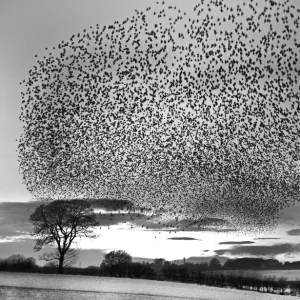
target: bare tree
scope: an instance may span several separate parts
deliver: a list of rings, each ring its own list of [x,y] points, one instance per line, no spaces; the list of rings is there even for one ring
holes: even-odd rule
[[[34,213],[30,215],[30,220],[33,224],[34,228],[33,235],[37,236],[36,244],[34,248],[37,251],[41,250],[43,246],[48,244],[52,245],[56,243],[59,256],[58,273],[63,273],[63,269],[66,255],[75,239],[79,237],[84,237],[95,238],[96,236],[92,234],[92,227],[99,225],[96,219],[96,215],[91,207],[91,202],[84,200],[56,200],[46,205],[44,204],[37,207]]]

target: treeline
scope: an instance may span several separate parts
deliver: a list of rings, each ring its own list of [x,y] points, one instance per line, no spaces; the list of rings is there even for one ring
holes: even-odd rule
[[[18,254],[15,254],[5,259],[0,259],[0,271],[6,271],[27,272],[31,272],[36,270],[40,267],[36,264],[36,259],[32,257],[26,258],[22,255]]]
[[[172,266],[172,273],[170,273],[170,267],[161,269],[166,279],[175,281],[196,283],[202,285],[221,287],[227,287],[255,291],[265,293],[300,296],[300,281],[287,281],[287,279],[283,277],[267,276],[262,276],[256,272],[246,271],[199,271],[189,272],[187,266]]]
[[[205,263],[198,264],[188,263],[180,265],[166,261],[163,259],[156,259],[151,263],[132,263],[129,257],[127,261],[119,263],[115,260],[107,260],[107,254],[99,268],[91,266],[88,269],[93,269],[98,271],[100,276],[112,276],[119,277],[140,278],[181,282],[186,283],[194,283],[204,285],[222,287],[228,287],[248,290],[266,293],[271,293],[285,295],[300,295],[300,281],[288,281],[283,277],[276,278],[275,276],[263,276],[254,271],[232,270],[224,270],[219,261],[215,257],[209,264]]]
[[[250,270],[248,269],[255,270],[299,270],[300,268],[300,261],[292,262],[286,262],[282,263],[275,259],[250,258],[240,258],[238,259],[230,259],[226,261],[222,268],[222,269],[227,270]]]
[[[145,279],[173,281],[220,287],[229,287],[267,293],[295,295],[300,295],[300,281],[288,281],[283,277],[276,278],[275,276],[263,276],[254,271],[238,270],[225,270],[224,267],[234,267],[237,260],[231,260],[222,266],[216,258],[212,259],[210,263],[203,263],[199,264],[187,263],[180,265],[160,259],[156,259],[151,263],[146,263],[132,262],[131,256],[122,250],[107,253],[100,266],[90,266],[86,268],[66,267],[64,274],[99,276],[121,277]],[[0,260],[0,271],[32,272],[41,273],[57,273],[57,266],[48,264],[42,267],[37,265],[34,257],[26,258],[22,255],[17,254]],[[242,259],[248,263],[252,259]],[[262,260],[270,263],[275,260]],[[254,264],[249,269],[259,266]]]
[[[164,261],[161,265],[156,262],[152,263],[147,263],[129,262],[108,266],[104,264],[100,266],[90,266],[86,268],[71,268],[69,267],[65,269],[65,274],[73,274],[95,276],[124,277],[131,278],[171,281],[177,282],[188,283],[220,287],[227,287],[267,293],[300,296],[300,281],[287,281],[285,277],[263,276],[254,271],[228,270],[204,270],[202,267],[209,268],[209,264],[197,264],[187,263],[183,265],[179,265]],[[46,267],[41,268],[41,272],[48,273],[56,273],[56,268]]]

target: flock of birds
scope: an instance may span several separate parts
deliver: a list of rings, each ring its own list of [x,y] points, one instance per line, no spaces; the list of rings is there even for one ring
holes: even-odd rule
[[[282,209],[299,201],[300,97],[300,9],[285,1],[241,1],[201,0],[188,15],[174,6],[158,2],[155,9],[149,7],[144,11],[136,11],[133,16],[101,28],[97,25],[72,36],[51,49],[46,49],[47,55],[39,59],[23,83],[21,120],[24,130],[18,144],[19,163],[24,184],[33,196],[53,199],[68,198],[113,199],[130,201],[146,218],[164,225],[199,230],[208,229],[241,230],[259,232],[275,228]]]

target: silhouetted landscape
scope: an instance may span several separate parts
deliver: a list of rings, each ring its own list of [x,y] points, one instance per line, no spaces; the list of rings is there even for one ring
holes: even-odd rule
[[[271,276],[264,276],[254,271],[263,270],[300,270],[300,261],[282,263],[275,259],[247,258],[229,259],[222,265],[218,259],[214,258],[208,263],[199,263],[195,264],[187,262],[184,260],[180,263],[169,262],[162,258],[154,259],[152,263],[146,262],[133,262],[131,256],[123,250],[107,252],[100,266],[91,265],[85,268],[81,268],[69,266],[64,268],[64,274],[96,276],[117,277],[143,279],[180,282],[220,287],[228,287],[270,293],[296,295],[300,295],[300,281],[295,279],[291,280],[281,276],[279,271],[279,277]],[[27,272],[36,273],[55,274],[59,273],[58,266],[54,263],[48,263],[43,266],[39,266],[33,257],[26,258],[22,255],[17,254],[0,260],[0,271],[11,272]]]
[[[3,172],[0,183],[0,300],[68,299],[77,300],[161,300],[165,299],[232,300],[257,300],[284,299],[286,295],[300,297],[300,158],[300,0],[188,0],[149,1],[127,0],[68,1],[46,1],[28,0],[21,4],[8,0],[0,0],[0,13],[0,99],[5,102],[0,111],[2,125],[0,163]]]

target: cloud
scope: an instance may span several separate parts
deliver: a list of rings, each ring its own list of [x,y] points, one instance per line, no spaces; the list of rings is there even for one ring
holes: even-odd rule
[[[115,220],[119,223],[127,221],[133,224],[133,226],[139,226],[149,230],[156,231],[179,232],[184,231],[193,232],[193,231],[200,232],[198,231],[207,232],[234,232],[238,230],[236,229],[225,226],[225,224],[230,224],[226,221],[221,219],[213,218],[206,218],[198,221],[187,219],[176,221],[169,221],[165,222],[157,220],[155,214],[153,218],[148,215],[140,213],[135,212],[127,213],[125,212],[120,214],[113,214],[113,217],[111,219],[109,213],[105,214],[102,214],[99,220],[100,222],[104,222],[104,226],[108,224],[110,219],[111,224],[109,225],[115,224]]]
[[[35,202],[6,202],[0,203],[0,239],[8,239],[9,237],[13,237],[20,236],[20,234],[25,235],[30,233],[33,229],[32,225],[29,220],[30,214],[34,212],[34,209],[42,203],[37,201]]]
[[[0,239],[4,242],[11,242],[13,239],[9,237],[25,236],[26,234],[30,238],[29,234],[33,231],[33,227],[29,219],[30,215],[34,212],[35,208],[42,204],[48,204],[48,201],[41,201],[21,202],[4,202],[0,203]],[[97,214],[97,218],[100,223],[100,226],[110,226],[124,224],[131,224],[135,227],[143,227],[149,230],[162,230],[166,228],[160,223],[152,222],[148,215],[136,212],[129,212],[125,208],[131,206],[129,201],[110,200],[104,199],[103,200],[99,199],[97,200],[93,200],[93,205],[92,205],[96,212],[101,210],[101,214]],[[118,207],[121,211],[121,207],[126,210],[120,213],[116,211],[112,214],[111,211],[116,209]],[[110,212],[107,212],[108,208]]]
[[[287,231],[287,234],[291,236],[300,236],[300,229],[294,229]]]
[[[100,226],[116,225],[122,223],[129,223],[127,222],[138,224],[140,223],[143,224],[145,223],[145,216],[140,214],[134,213],[116,213],[112,214],[108,213],[101,213],[100,215],[99,213],[97,218],[100,223]]]
[[[132,202],[126,201],[103,199],[99,199],[95,200],[91,200],[93,204],[92,205],[97,214],[97,218],[101,226],[105,227],[110,226],[117,226],[119,230],[122,229],[126,230],[128,226],[133,226],[132,229],[140,230],[174,232],[190,231],[193,232],[214,232],[218,233],[225,232],[235,232],[236,229],[229,228],[228,222],[224,220],[215,218],[207,218],[196,221],[188,220],[187,219],[176,222],[165,222],[153,219],[151,216],[147,215],[147,210],[143,213],[136,211],[133,208],[131,211],[125,208],[130,206]],[[29,219],[30,215],[34,212],[35,208],[42,204],[48,204],[49,201],[38,200],[40,201],[22,202],[6,202],[0,203],[0,243],[9,242],[20,240],[25,238],[30,239],[32,238],[28,235],[33,231],[33,227]],[[114,210],[120,208],[120,213]],[[180,240],[179,237],[173,240]],[[189,240],[185,239],[181,238],[181,240]],[[187,223],[190,226],[186,227]],[[97,213],[101,211],[101,214]]]
[[[119,225],[123,224],[125,229],[127,224],[128,225],[132,225],[134,229],[135,228],[141,229],[143,230],[162,231],[175,231],[174,227],[171,229],[167,229],[168,224],[164,224],[161,222],[156,222],[149,220],[149,216],[139,213],[128,213],[124,212],[122,213],[103,213],[99,214],[97,219],[100,223],[100,226],[108,226]]]
[[[162,229],[155,229],[156,224],[154,222],[152,225],[152,231],[172,232],[193,232],[207,232],[220,233],[235,232],[239,230],[233,229],[227,229],[209,228],[205,227],[193,228],[187,228],[183,229],[179,227],[178,229],[173,229],[175,228],[169,229],[165,229],[167,228],[162,227]],[[151,227],[148,227],[148,229],[151,229]]]
[[[20,241],[1,242],[0,247],[1,248],[0,259],[6,258],[12,255],[13,254],[22,254],[26,257],[33,257],[37,259],[40,253],[34,252],[33,250],[35,243],[33,240],[22,240]]]
[[[0,238],[0,243],[7,243],[18,242],[30,239],[34,239],[34,237],[28,234],[24,234],[26,235],[10,236],[5,236]]]
[[[251,241],[229,241],[227,242],[222,242],[218,243],[221,245],[222,244],[226,245],[230,245],[245,244],[252,244],[255,242]]]
[[[195,228],[201,228],[216,229],[225,230],[223,229],[230,230],[234,230],[232,229],[232,225],[231,223],[224,219],[218,218],[203,218],[201,219],[195,220],[191,220],[185,219],[187,220],[182,220],[181,223],[187,226],[189,226]]]
[[[201,231],[214,232],[219,233],[224,232],[222,233],[230,232],[234,232],[238,231],[237,229],[229,228],[228,229],[224,228],[223,229],[221,228],[222,229],[214,228],[201,228],[201,227],[195,231]]]
[[[274,256],[276,255],[283,254],[300,253],[300,245],[298,244],[283,243],[281,244],[276,244],[268,246],[236,246],[230,249],[223,249],[215,250],[214,252],[220,255],[228,254],[231,255],[240,255],[261,256]]]
[[[218,232],[216,233],[225,232],[235,232],[239,230],[237,229],[232,227],[232,224],[226,220],[218,218],[202,218],[197,220],[189,219],[183,219],[179,220],[169,221],[165,223],[165,227],[169,227],[171,229],[168,231],[184,231],[209,232]]]
[[[168,238],[168,240],[200,240],[198,239],[197,239],[189,237],[171,237],[173,238]]]
[[[300,202],[299,202],[294,205],[290,207],[285,208],[282,213],[280,217],[281,223],[288,224],[295,224],[299,222],[300,206]]]
[[[297,257],[289,253],[288,253],[283,256],[286,258],[290,259],[294,259]]]
[[[217,218],[205,218],[197,221],[197,225],[204,226],[227,226],[231,224],[227,221],[223,219]]]
[[[268,237],[266,238],[254,238],[254,240],[273,240],[282,239],[280,238],[274,238]]]

